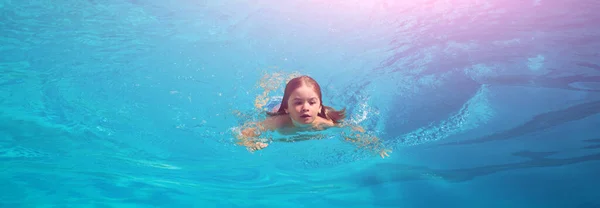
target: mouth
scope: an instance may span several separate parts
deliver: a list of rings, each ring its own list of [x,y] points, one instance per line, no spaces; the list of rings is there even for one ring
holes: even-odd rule
[[[307,114],[304,114],[299,117],[303,118],[307,118],[311,117],[311,116]]]

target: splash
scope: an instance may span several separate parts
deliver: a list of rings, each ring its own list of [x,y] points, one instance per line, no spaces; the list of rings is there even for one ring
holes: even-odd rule
[[[385,124],[385,120],[379,115],[382,115],[381,109],[377,109],[373,107],[369,104],[370,99],[370,95],[356,95],[357,97],[356,104],[350,106],[350,114],[348,122],[349,124],[362,126],[368,129],[384,129],[382,128]]]
[[[463,70],[465,75],[476,81],[481,82],[487,78],[491,77],[495,77],[498,76],[497,71],[498,71],[498,67],[493,65],[489,65],[478,63],[480,64],[475,64],[469,67],[467,67]]]
[[[462,107],[457,113],[448,119],[437,124],[433,124],[429,126],[421,128],[402,136],[395,141],[399,142],[401,146],[413,146],[423,144],[440,140],[465,131],[473,129],[487,122],[494,114],[494,112],[488,100],[489,94],[489,89],[484,84],[476,94],[466,103]]]
[[[264,91],[256,97],[254,103],[256,110],[270,110],[268,109],[262,109],[270,100],[274,96],[272,92],[281,92],[289,80],[301,76],[301,74],[297,72],[288,73],[280,72],[269,73],[263,72],[264,74],[257,84],[257,87]]]

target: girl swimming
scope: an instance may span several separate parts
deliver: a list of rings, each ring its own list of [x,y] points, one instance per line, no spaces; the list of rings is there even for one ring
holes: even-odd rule
[[[276,131],[281,134],[286,135],[296,135],[295,139],[279,140],[282,141],[292,142],[323,137],[314,137],[298,136],[298,133],[324,130],[333,127],[350,127],[354,132],[350,134],[342,134],[346,141],[352,142],[356,144],[360,147],[365,147],[379,153],[382,158],[388,157],[391,151],[384,148],[376,137],[363,134],[365,131],[361,127],[348,125],[344,125],[342,122],[345,117],[345,109],[337,110],[331,107],[323,105],[322,100],[321,88],[317,82],[312,78],[308,76],[299,76],[291,80],[287,83],[281,103],[276,109],[267,113],[267,118],[260,122],[246,124],[239,135],[236,136],[238,141],[237,144],[247,147],[249,151],[255,151],[265,148],[269,145],[258,138],[262,132],[269,131]]]

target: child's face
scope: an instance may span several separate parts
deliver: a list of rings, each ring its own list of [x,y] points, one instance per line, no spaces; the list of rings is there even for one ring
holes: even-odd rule
[[[288,102],[288,113],[294,122],[301,124],[311,124],[316,118],[321,109],[320,101],[318,95],[315,91],[313,87],[303,85],[291,93]]]

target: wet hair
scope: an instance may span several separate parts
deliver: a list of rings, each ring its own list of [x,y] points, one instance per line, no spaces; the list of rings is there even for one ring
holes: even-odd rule
[[[304,85],[308,86],[313,88],[317,94],[320,102],[321,110],[317,115],[321,117],[327,119],[331,119],[335,123],[340,123],[345,117],[345,108],[338,111],[331,107],[323,105],[321,89],[318,83],[312,78],[308,76],[302,76],[291,79],[287,84],[285,88],[283,97],[280,105],[278,111],[274,112],[267,112],[267,116],[272,116],[283,115],[288,114],[284,111],[288,108],[288,101],[291,93],[298,88]]]

